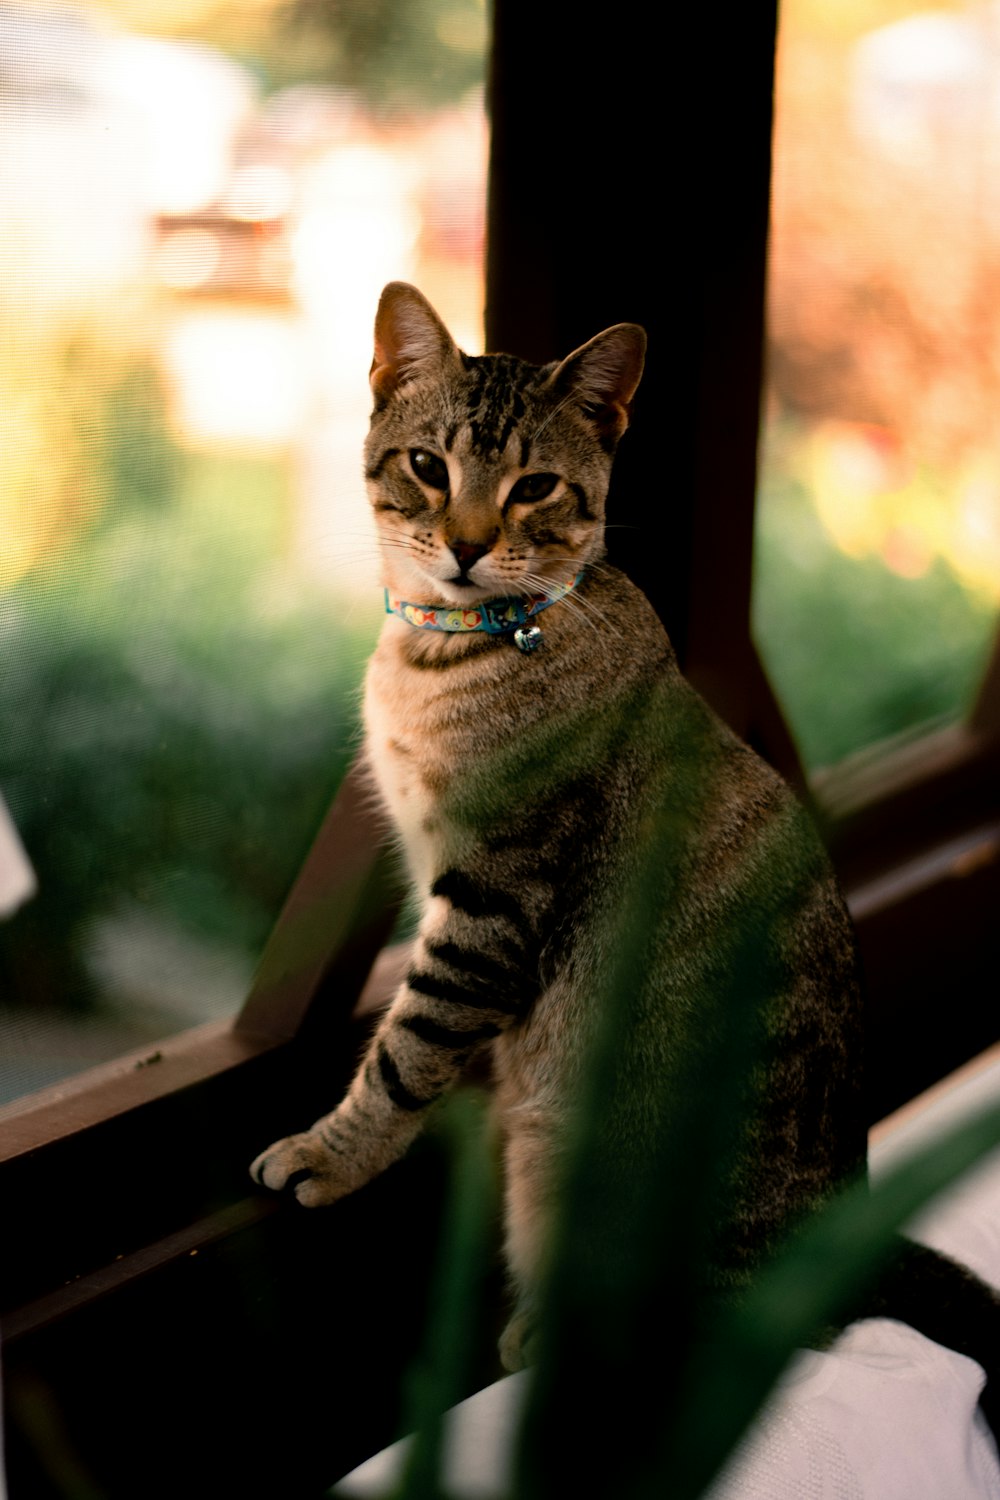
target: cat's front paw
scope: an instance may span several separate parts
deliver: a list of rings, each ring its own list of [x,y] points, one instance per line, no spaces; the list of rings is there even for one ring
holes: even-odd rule
[[[315,1132],[310,1131],[282,1139],[274,1143],[257,1157],[251,1165],[250,1172],[254,1180],[273,1191],[279,1191],[291,1185],[298,1202],[307,1207],[330,1204],[349,1193],[355,1185],[346,1181],[339,1159]]]

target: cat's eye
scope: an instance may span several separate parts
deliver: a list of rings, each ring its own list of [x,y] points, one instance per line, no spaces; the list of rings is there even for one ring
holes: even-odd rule
[[[548,472],[525,474],[515,483],[509,495],[509,501],[513,503],[541,501],[551,495],[559,481],[559,475]]]
[[[409,453],[410,464],[416,477],[431,488],[444,491],[449,487],[449,476],[446,464],[439,456],[427,450],[421,449],[411,449]]]

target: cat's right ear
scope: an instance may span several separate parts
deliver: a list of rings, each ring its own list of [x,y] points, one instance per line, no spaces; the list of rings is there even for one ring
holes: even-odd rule
[[[572,391],[607,443],[613,448],[630,422],[634,396],[643,372],[647,337],[639,324],[621,323],[604,330],[564,359],[548,378],[552,388]]]
[[[424,373],[438,374],[450,362],[458,363],[460,357],[456,345],[438,315],[424,296],[415,287],[403,282],[390,282],[382,292],[375,320],[374,355],[370,373],[370,381],[377,408],[385,404],[399,386],[416,375]]]

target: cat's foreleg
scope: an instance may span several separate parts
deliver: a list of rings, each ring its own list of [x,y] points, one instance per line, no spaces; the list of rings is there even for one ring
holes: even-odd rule
[[[457,1079],[475,1052],[516,1022],[525,1010],[524,967],[516,944],[496,931],[497,923],[485,914],[472,914],[442,897],[431,902],[416,944],[413,965],[376,1031],[342,1104],[307,1131],[274,1143],[253,1162],[250,1174],[263,1185],[276,1191],[291,1185],[298,1200],[307,1207],[328,1204],[358,1189],[402,1155],[422,1128],[428,1110]]]
[[[520,1105],[504,1116],[505,1150],[506,1237],[504,1250],[515,1308],[498,1342],[503,1367],[514,1372],[530,1363],[539,1314],[539,1291],[545,1272],[546,1257],[552,1226],[554,1195],[553,1177],[554,1165],[552,1133],[545,1115],[529,1105]]]

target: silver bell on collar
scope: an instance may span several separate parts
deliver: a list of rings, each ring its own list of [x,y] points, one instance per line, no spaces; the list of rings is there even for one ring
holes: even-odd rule
[[[513,634],[514,643],[522,653],[529,654],[538,649],[543,644],[543,633],[537,625],[525,624],[517,628]]]

